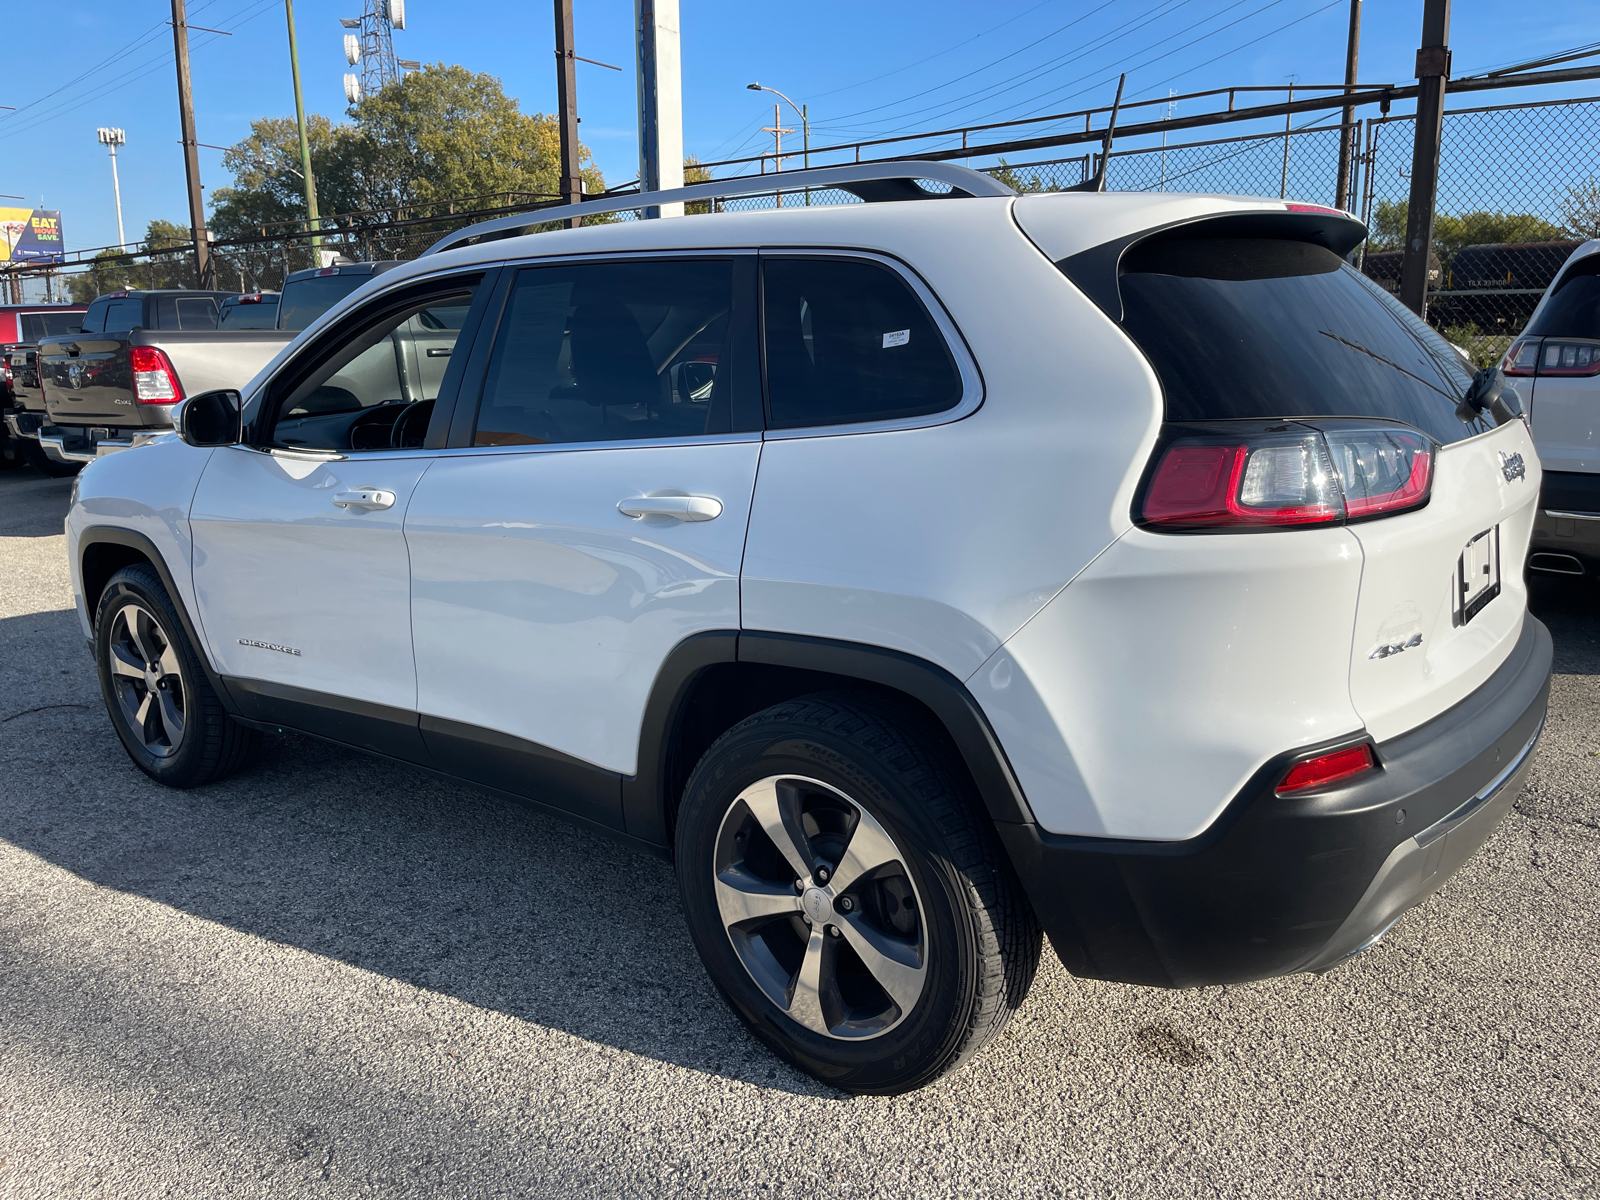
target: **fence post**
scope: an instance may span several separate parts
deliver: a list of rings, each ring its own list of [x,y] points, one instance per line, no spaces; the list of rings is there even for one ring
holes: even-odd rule
[[[1426,0],[1421,45],[1416,56],[1416,74],[1419,79],[1411,182],[1401,280],[1400,301],[1413,311],[1425,318],[1429,261],[1434,223],[1446,81],[1449,75],[1450,57],[1448,46],[1450,0]]]

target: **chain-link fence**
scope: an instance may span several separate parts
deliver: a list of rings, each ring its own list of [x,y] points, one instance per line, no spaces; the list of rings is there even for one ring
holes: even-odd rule
[[[1481,365],[1496,361],[1523,326],[1563,263],[1583,240],[1600,235],[1600,99],[1585,99],[1461,110],[1445,114],[1434,232],[1434,258],[1429,265],[1429,318],[1447,337],[1465,348]],[[1362,267],[1396,291],[1407,215],[1415,122],[1409,115],[1368,121],[1365,134],[1362,215],[1372,230]]]
[[[1600,236],[1600,97],[1456,110],[1444,119],[1433,259],[1429,270],[1429,319],[1481,364],[1495,361],[1523,325],[1565,259],[1583,238]],[[1106,171],[1109,191],[1191,192],[1280,197],[1329,204],[1335,200],[1341,133],[1336,112],[1300,129],[1113,151]],[[1371,277],[1398,293],[1415,118],[1394,115],[1361,122],[1353,192],[1372,235],[1355,260]],[[327,219],[319,249],[353,261],[415,258],[447,233],[518,206],[499,196],[433,206],[423,214],[361,214]],[[318,264],[306,231],[262,232],[261,236],[216,243],[217,286],[245,290],[280,288],[286,273]],[[145,256],[103,259],[82,269],[88,276],[74,291],[92,294],[115,287],[193,286],[193,255],[177,247]],[[1051,159],[980,167],[1021,192],[1056,191],[1088,181],[1100,163],[1097,152]],[[774,173],[770,192],[689,203],[688,214],[858,202],[856,196],[836,188],[784,188]],[[33,290],[66,296],[62,273],[49,282],[34,280]],[[639,209],[599,217],[603,220],[638,220]]]

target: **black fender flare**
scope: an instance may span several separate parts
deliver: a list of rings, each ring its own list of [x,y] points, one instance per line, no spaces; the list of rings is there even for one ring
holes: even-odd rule
[[[1033,820],[1024,792],[989,721],[962,681],[943,668],[913,655],[866,644],[802,635],[753,631],[712,631],[688,637],[673,649],[657,674],[642,722],[637,774],[623,779],[623,816],[629,834],[660,844],[669,844],[673,744],[684,709],[702,672],[715,665],[740,663],[788,668],[833,677],[824,687],[855,681],[900,693],[923,705],[943,727],[966,766],[992,820],[1008,824],[1029,823]]]

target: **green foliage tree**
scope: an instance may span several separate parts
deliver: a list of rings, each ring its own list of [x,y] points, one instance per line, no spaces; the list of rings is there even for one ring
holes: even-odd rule
[[[101,294],[122,289],[193,288],[196,284],[191,235],[188,225],[157,219],[149,222],[143,240],[145,245],[158,253],[146,258],[134,260],[114,250],[102,251],[86,270],[65,279],[73,302],[88,303]]]
[[[1002,156],[998,168],[988,173],[996,180],[1010,187],[1019,194],[1040,193],[1051,190],[1043,181],[1037,172],[1025,179],[1019,174],[1017,169],[1009,166]]]
[[[1435,216],[1433,249],[1447,269],[1455,254],[1468,245],[1553,241],[1566,239],[1571,234],[1536,214],[1479,211],[1457,214],[1441,213]],[[1408,201],[1379,201],[1372,222],[1371,247],[1377,250],[1397,250],[1403,248],[1408,212]]]
[[[1560,206],[1566,233],[1573,238],[1586,240],[1600,237],[1600,184],[1592,174],[1584,182],[1566,187]]]

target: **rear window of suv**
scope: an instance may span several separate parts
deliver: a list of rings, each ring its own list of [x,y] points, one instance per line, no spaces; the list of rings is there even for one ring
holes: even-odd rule
[[[1527,330],[1528,335],[1573,338],[1600,339],[1600,254],[1594,254],[1573,264],[1550,297],[1543,311]]]
[[[372,275],[352,273],[326,276],[316,276],[286,282],[279,299],[277,328],[290,331],[303,330],[330,308],[370,279]]]
[[[1132,248],[1122,259],[1120,285],[1126,331],[1146,353],[1163,385],[1169,422],[1248,418],[1370,417],[1404,422],[1447,444],[1490,428],[1481,422],[1463,423],[1454,410],[1473,378],[1464,361],[1434,330],[1331,251],[1307,242],[1267,238],[1192,237],[1155,239]]]

